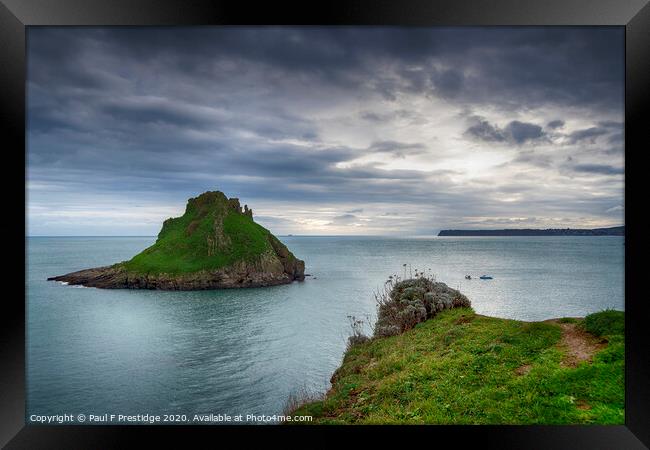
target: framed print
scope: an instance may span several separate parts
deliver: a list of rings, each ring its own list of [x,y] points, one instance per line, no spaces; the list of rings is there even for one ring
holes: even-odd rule
[[[2,8],[2,107],[7,139],[5,238],[13,245],[6,282],[10,291],[21,277],[13,259],[24,260],[24,291],[6,294],[3,334],[2,444],[10,448],[99,448],[122,445],[135,439],[216,438],[223,435],[318,438],[344,432],[353,439],[375,436],[422,437],[500,448],[646,448],[649,398],[647,308],[641,292],[640,188],[648,89],[649,8],[645,2],[394,2],[357,1],[311,5],[309,9],[279,4],[252,8],[229,2],[4,2]]]

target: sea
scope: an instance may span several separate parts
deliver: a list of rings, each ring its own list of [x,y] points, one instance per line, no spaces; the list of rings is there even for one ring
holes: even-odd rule
[[[27,237],[26,282],[27,422],[35,423],[54,416],[69,415],[73,423],[96,424],[138,423],[189,424],[276,423],[294,399],[322,394],[330,387],[330,377],[341,362],[351,330],[350,319],[362,320],[368,334],[376,317],[375,293],[382,290],[389,276],[411,277],[417,270],[467,294],[476,313],[503,318],[532,321],[561,317],[579,317],[608,308],[624,310],[624,238],[615,236],[544,237],[440,237],[418,238],[315,236],[278,236],[295,255],[306,262],[306,281],[265,288],[177,292],[138,290],[109,290],[72,286],[45,280],[51,276],[125,260],[152,244],[156,237]],[[481,274],[493,279],[480,280]]]

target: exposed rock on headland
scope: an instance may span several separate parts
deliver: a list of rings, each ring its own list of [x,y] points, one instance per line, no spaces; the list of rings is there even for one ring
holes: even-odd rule
[[[73,285],[112,289],[123,288],[134,289],[195,290],[270,286],[304,280],[304,261],[296,258],[282,242],[253,220],[253,211],[246,205],[242,208],[237,198],[229,198],[220,191],[204,193],[189,200],[183,216],[165,220],[156,243],[131,259],[114,265],[82,270],[64,275],[47,278],[48,280],[61,281]]]

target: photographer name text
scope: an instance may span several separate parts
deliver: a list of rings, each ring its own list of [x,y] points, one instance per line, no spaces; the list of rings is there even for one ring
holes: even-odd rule
[[[28,417],[31,423],[48,425],[57,424],[127,424],[131,423],[136,424],[195,424],[240,423],[264,423],[297,422],[308,422],[312,421],[312,416],[295,416],[275,414],[271,415],[242,414],[232,415],[219,413],[199,414],[188,415],[184,414],[111,414],[106,413],[102,414],[71,414],[41,415],[33,414]]]

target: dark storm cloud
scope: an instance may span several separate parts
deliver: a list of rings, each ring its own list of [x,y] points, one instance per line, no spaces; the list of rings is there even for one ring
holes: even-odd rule
[[[461,71],[453,69],[447,69],[445,70],[435,70],[431,76],[431,80],[434,87],[434,92],[444,98],[453,98],[457,96],[461,93],[465,78]]]
[[[513,162],[518,163],[526,163],[534,166],[546,168],[552,167],[553,160],[550,155],[540,154],[530,151],[522,152],[513,159]]]
[[[149,123],[167,123],[182,127],[188,126],[196,128],[200,128],[208,126],[214,127],[219,125],[218,121],[202,114],[194,108],[187,107],[158,99],[140,99],[115,102],[111,101],[101,107],[101,111],[116,121],[127,122],[132,124]]]
[[[601,121],[603,122],[598,122],[596,126],[584,129],[578,130],[568,135],[570,144],[593,144],[600,140],[601,143],[605,142],[616,147],[612,149],[606,149],[605,152],[614,152],[618,151],[622,152],[624,141],[624,127],[623,123],[614,121]]]
[[[119,198],[149,195],[177,201],[204,190],[217,188],[242,197],[299,201],[417,203],[455,210],[461,208],[482,213],[500,204],[490,202],[480,193],[452,181],[452,171],[391,169],[379,162],[357,163],[361,158],[399,161],[426,156],[436,138],[430,134],[398,137],[384,131],[420,122],[435,130],[435,117],[424,116],[410,101],[415,98],[472,110],[482,105],[508,119],[491,121],[475,116],[467,126],[464,136],[474,140],[512,145],[524,149],[547,138],[539,124],[517,121],[515,112],[543,107],[585,109],[604,119],[623,108],[623,31],[609,28],[495,28],[203,27],[199,28],[31,28],[28,33],[28,177],[31,189],[38,189],[42,206],[82,191],[96,196],[114,194]],[[574,131],[568,138],[576,144],[600,137],[609,139],[612,148],[621,144],[621,123],[601,121],[589,129]],[[367,140],[325,139],[321,122],[333,119],[352,122],[366,134]],[[588,165],[573,170],[584,173],[604,174]],[[521,155],[541,166],[541,157]],[[550,129],[561,128],[559,119],[548,123]],[[350,102],[356,109],[341,113]]]
[[[502,130],[483,119],[478,119],[478,123],[471,126],[465,131],[465,135],[471,138],[482,141],[489,142],[502,142],[506,140],[505,135]]]
[[[587,173],[591,174],[612,175],[619,175],[624,173],[624,168],[620,167],[615,167],[610,165],[592,164],[577,164],[571,167],[576,172]]]
[[[611,144],[618,144],[622,146],[624,142],[624,135],[621,131],[621,133],[616,133],[609,136],[608,141]]]
[[[490,123],[482,118],[474,116],[470,120],[476,123],[465,130],[465,136],[475,140],[489,142],[507,142],[518,145],[539,140],[545,137],[544,133],[541,126],[535,124],[516,121],[510,121],[503,129]]]
[[[505,133],[517,144],[521,144],[527,141],[533,141],[539,139],[543,136],[542,128],[539,126],[534,124],[517,121],[512,121],[504,129]]]
[[[99,53],[112,55],[143,70],[151,63],[196,79],[235,77],[239,69],[223,62],[248,63],[280,73],[299,74],[350,87],[382,79],[371,63],[400,67],[397,83],[376,83],[379,89],[390,90],[394,96],[401,90],[439,91],[442,96],[460,97],[472,103],[484,101],[507,104],[514,101],[520,106],[543,103],[603,105],[622,102],[623,58],[623,30],[607,28],[472,28],[466,29],[428,28],[231,28],[193,29],[111,29],[35,30],[29,35],[31,52],[45,63],[56,64],[58,69],[34,77],[34,81],[56,80],[61,86],[106,87],[125,78],[118,68],[108,75],[91,64],[82,62],[84,57]]]
[[[618,130],[622,129],[623,125],[623,123],[622,122],[614,121],[602,121],[597,124],[601,127],[611,129]]]
[[[610,131],[604,127],[591,127],[591,128],[579,130],[573,132],[569,135],[569,139],[572,144],[583,141],[595,142],[595,139],[598,137],[608,133]]]
[[[566,133],[562,132],[565,122],[561,120],[554,120],[547,124],[548,131],[544,131],[541,125],[513,120],[502,128],[489,122],[480,116],[469,116],[468,120],[471,124],[464,133],[465,137],[477,141],[491,143],[505,143],[520,146],[526,144],[553,143],[553,138],[565,138],[565,144],[576,145],[595,144],[600,137],[607,136],[607,142],[614,145],[619,144],[622,150],[623,138],[623,123],[614,121],[601,121],[595,126]]]
[[[264,73],[265,81],[271,86],[282,83],[285,75],[348,89],[368,87],[388,98],[395,99],[400,92],[415,92],[440,96],[471,104],[486,103],[503,107],[532,107],[543,104],[606,106],[619,105],[622,100],[623,61],[619,46],[622,42],[622,33],[612,29],[517,29],[499,28],[485,29],[317,28],[226,28],[193,29],[42,29],[30,31],[30,81],[58,92],[74,89],[78,96],[88,96],[94,93],[121,94],[129,89],[154,90],[158,85],[168,94],[197,95],[186,92],[184,83],[194,83],[200,87],[209,82],[214,88],[221,82],[231,82],[249,71]],[[377,66],[398,69],[388,77],[375,70]]]

